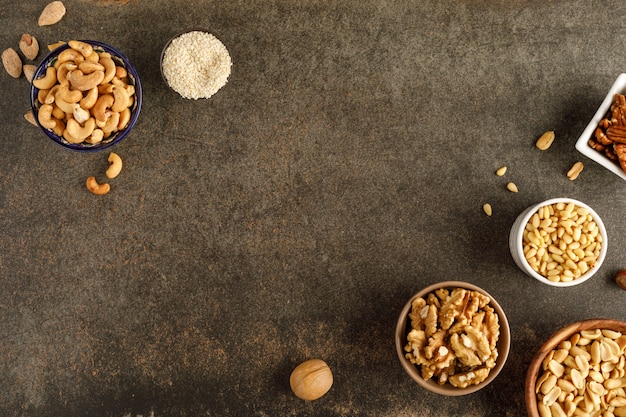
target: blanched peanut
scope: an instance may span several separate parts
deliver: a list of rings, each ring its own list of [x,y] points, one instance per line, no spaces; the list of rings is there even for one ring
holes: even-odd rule
[[[626,346],[618,342],[624,337],[620,332],[608,329],[593,329],[580,331],[571,337],[567,345],[563,344],[548,353],[543,363],[543,373],[539,375],[535,385],[537,404],[540,416],[597,416],[618,415],[623,412],[626,417],[626,376],[618,370],[623,369],[626,358]],[[566,348],[568,354],[560,367],[554,366],[564,354],[560,353]],[[609,372],[602,369],[614,369]]]

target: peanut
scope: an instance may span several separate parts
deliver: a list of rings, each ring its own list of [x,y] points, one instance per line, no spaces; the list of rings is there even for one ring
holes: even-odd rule
[[[543,151],[547,150],[552,144],[555,138],[555,134],[554,131],[547,131],[539,137],[539,138],[536,142],[536,147],[539,149]]]
[[[573,164],[573,165],[567,173],[567,177],[572,181],[576,179],[582,171],[584,167],[582,162],[579,161]]]
[[[553,358],[543,363],[543,372],[539,375],[535,385],[538,409],[542,417],[560,415],[573,416],[610,415],[612,409],[615,416],[622,415],[626,416],[626,378],[624,370],[624,364],[626,360],[626,344],[619,345],[619,341],[625,337],[620,332],[609,329],[594,329],[589,331],[585,330],[575,334],[569,339],[569,345],[559,345],[556,349],[549,352],[546,358]],[[590,368],[587,359],[596,355],[597,346],[611,346],[612,353]],[[567,355],[559,367],[555,365],[555,357],[565,356],[560,351],[568,346]],[[604,369],[615,368],[612,372],[598,371]],[[615,346],[621,346],[614,352]]]

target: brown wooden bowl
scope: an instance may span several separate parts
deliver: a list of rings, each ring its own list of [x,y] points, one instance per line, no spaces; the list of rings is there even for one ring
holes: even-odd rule
[[[395,331],[395,338],[396,352],[402,366],[409,376],[418,384],[429,391],[446,396],[460,396],[473,393],[483,388],[493,381],[503,368],[509,354],[511,337],[509,324],[503,309],[491,295],[481,288],[468,282],[456,281],[443,281],[426,287],[411,297],[400,312]],[[408,318],[409,313],[412,307],[412,302],[415,298],[424,296],[441,288],[453,289],[462,288],[472,291],[476,291],[488,296],[491,300],[489,305],[493,308],[499,317],[500,329],[500,335],[497,343],[498,355],[495,366],[484,381],[476,385],[472,385],[466,388],[457,388],[448,383],[440,385],[432,379],[426,380],[421,375],[420,369],[406,358],[404,348],[410,325]]]
[[[558,346],[561,341],[568,340],[571,336],[584,330],[603,329],[607,329],[621,332],[626,334],[626,322],[612,319],[591,319],[573,323],[561,329],[555,333],[542,345],[533,358],[527,371],[525,383],[525,399],[528,417],[540,417],[535,390],[536,382],[542,369],[542,364],[544,359],[548,353]]]

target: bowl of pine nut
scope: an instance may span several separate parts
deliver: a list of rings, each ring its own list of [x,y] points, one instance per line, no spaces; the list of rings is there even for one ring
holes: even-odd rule
[[[494,298],[484,290],[470,283],[458,281],[444,281],[427,286],[412,296],[404,306],[396,323],[395,338],[396,352],[402,366],[411,379],[428,391],[446,396],[459,396],[471,394],[483,388],[492,382],[503,369],[510,350],[510,328],[504,311]]]
[[[533,358],[527,371],[525,382],[525,402],[529,417],[560,416],[626,416],[626,322],[612,319],[589,319],[568,325],[554,333],[539,349]]]
[[[586,204],[570,198],[554,198],[534,205],[523,211],[514,222],[509,235],[509,245],[511,254],[517,266],[529,276],[545,284],[558,287],[567,287],[580,284],[591,278],[599,269],[605,258],[607,251],[607,233],[603,222],[598,214]]]

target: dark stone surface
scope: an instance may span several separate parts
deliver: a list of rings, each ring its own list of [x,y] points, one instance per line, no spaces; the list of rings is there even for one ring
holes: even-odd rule
[[[124,169],[105,197],[90,195],[83,183],[92,174],[103,180],[108,152],[84,155],[60,148],[22,118],[28,107],[28,83],[0,73],[0,278],[0,416],[55,416],[524,416],[523,379],[534,350],[555,330],[576,320],[595,317],[626,319],[625,294],[612,283],[615,272],[623,268],[626,230],[624,181],[576,152],[573,145],[624,65],[623,1],[428,0],[270,1],[117,1],[66,0],[67,16],[55,26],[37,27],[37,18],[47,1],[5,1],[0,6],[0,46],[16,48],[22,32],[34,35],[42,45],[75,38],[101,40],[120,48],[137,67],[144,87],[144,107],[131,136],[113,149],[124,159]],[[451,279],[467,280],[488,290],[506,310],[512,330],[512,350],[505,369],[492,385],[468,397],[444,398],[421,390],[402,370],[394,350],[393,329],[398,312],[413,293],[432,282]],[[556,196],[571,196],[589,204],[605,219],[610,243],[607,260],[593,280],[574,288],[555,289],[531,280],[515,267],[507,248],[508,231],[517,214],[531,204]],[[172,35],[197,26],[208,29],[230,49],[234,69],[227,85],[210,100],[186,101],[167,89],[158,73],[161,48]],[[334,371],[335,384],[324,398],[307,404],[289,391],[289,373],[299,362],[315,356],[326,360]],[[556,142],[548,152],[538,152],[533,143],[545,130],[556,130]],[[586,167],[577,181],[569,181],[564,173],[579,159]],[[494,216],[488,219],[480,209],[485,201],[493,204]],[[501,164],[510,167],[504,179],[493,174]],[[512,195],[504,187],[513,180],[521,192]]]

